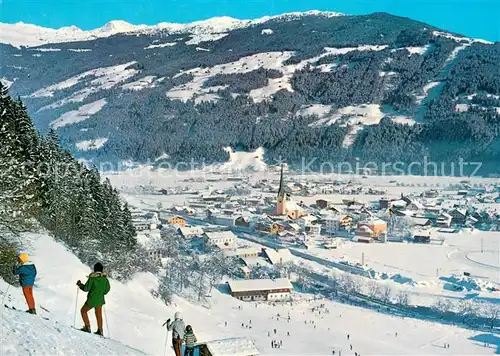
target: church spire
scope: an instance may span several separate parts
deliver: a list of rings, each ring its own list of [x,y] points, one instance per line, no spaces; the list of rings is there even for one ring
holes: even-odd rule
[[[278,198],[281,198],[283,201],[285,197],[285,190],[283,173],[284,171],[284,164],[282,164],[281,167],[280,181],[278,194]]]

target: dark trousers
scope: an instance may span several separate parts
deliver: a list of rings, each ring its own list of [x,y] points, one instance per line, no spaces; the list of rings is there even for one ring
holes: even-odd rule
[[[185,349],[184,356],[194,356],[194,353],[195,347],[186,347]]]
[[[172,339],[172,342],[175,353],[176,356],[183,356],[181,355],[182,351],[182,339]]]

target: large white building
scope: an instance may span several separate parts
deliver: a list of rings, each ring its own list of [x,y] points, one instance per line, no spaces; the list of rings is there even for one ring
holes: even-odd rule
[[[214,232],[204,232],[205,243],[205,247],[213,246],[217,246],[222,249],[231,248],[235,241],[236,237],[233,232],[229,231],[218,231]]]
[[[229,282],[229,287],[231,295],[236,298],[245,301],[283,301],[290,300],[293,286],[287,278],[279,278],[277,279],[264,279],[242,280],[233,281]]]

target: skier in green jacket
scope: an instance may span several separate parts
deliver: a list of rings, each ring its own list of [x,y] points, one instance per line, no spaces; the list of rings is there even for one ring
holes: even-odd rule
[[[95,334],[103,336],[103,328],[102,307],[105,303],[105,296],[110,290],[110,284],[105,273],[103,271],[103,265],[97,262],[94,266],[94,272],[90,274],[86,283],[84,284],[79,280],[77,281],[77,285],[83,292],[88,292],[87,299],[81,310],[81,315],[84,322],[84,327],[80,330],[90,333],[91,331],[89,318],[87,313],[93,308],[95,309],[98,329]]]

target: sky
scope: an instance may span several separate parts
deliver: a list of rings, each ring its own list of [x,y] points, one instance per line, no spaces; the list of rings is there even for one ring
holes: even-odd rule
[[[357,15],[375,12],[386,12],[396,15],[409,17],[449,31],[458,33],[471,37],[485,39],[492,41],[500,41],[500,0],[0,0],[0,21],[6,23],[24,22],[52,28],[74,25],[86,30],[99,27],[112,20],[124,20],[131,23],[152,25],[161,22],[176,22],[183,23],[210,18],[216,16],[229,16],[241,19],[248,19],[294,11],[323,10],[334,11]]]

